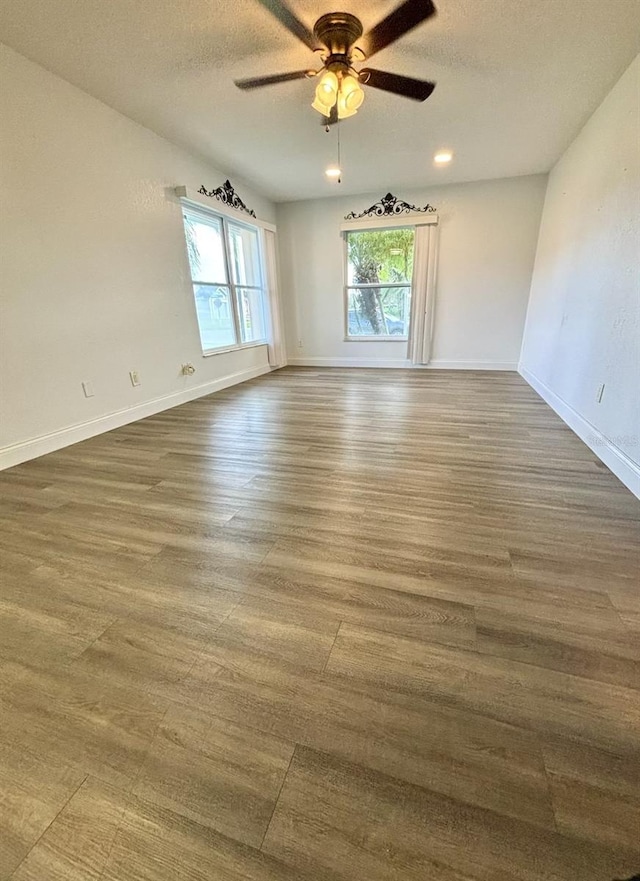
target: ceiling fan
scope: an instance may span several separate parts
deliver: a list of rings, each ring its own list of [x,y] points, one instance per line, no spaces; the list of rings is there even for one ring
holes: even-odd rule
[[[285,27],[313,51],[319,53],[323,66],[318,70],[309,69],[254,78],[236,80],[235,84],[241,89],[248,90],[303,78],[321,75],[312,105],[324,118],[325,124],[330,125],[355,114],[364,100],[362,84],[421,102],[427,99],[435,89],[435,83],[395,74],[368,67],[356,71],[353,64],[362,62],[389,45],[437,13],[432,0],[406,0],[365,34],[360,20],[350,13],[336,12],[323,15],[316,22],[312,32],[282,0],[257,0]]]

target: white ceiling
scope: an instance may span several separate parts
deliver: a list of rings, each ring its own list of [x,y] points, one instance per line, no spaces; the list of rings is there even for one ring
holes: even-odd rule
[[[438,82],[435,94],[422,105],[368,88],[361,112],[341,125],[343,184],[326,182],[324,169],[336,156],[336,133],[325,134],[318,114],[310,108],[315,83],[303,80],[248,93],[235,89],[233,78],[313,67],[314,55],[285,30],[254,0],[5,0],[0,8],[0,40],[149,128],[251,182],[266,195],[280,201],[357,192],[423,187],[432,184],[547,172],[640,48],[640,0],[435,0],[440,14],[373,58],[372,66]],[[339,8],[357,14],[367,29],[397,4],[388,0],[291,0],[291,5],[310,28],[319,15]],[[455,160],[448,168],[434,168],[432,154],[443,146],[454,150]]]

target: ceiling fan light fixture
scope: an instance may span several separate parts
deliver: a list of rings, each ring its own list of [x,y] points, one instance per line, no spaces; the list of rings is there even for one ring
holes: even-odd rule
[[[344,107],[350,111],[356,112],[360,107],[364,100],[364,92],[356,78],[352,74],[348,74],[342,78],[340,85],[339,100],[339,105],[341,98]]]
[[[315,108],[316,102],[321,105],[323,109],[321,112],[325,112],[331,109],[335,104],[338,96],[339,86],[338,76],[332,71],[326,71],[323,75],[316,88],[314,106]]]
[[[366,84],[372,88],[420,102],[426,101],[436,87],[435,83],[371,68],[355,71],[352,65],[361,63],[401,38],[406,34],[435,15],[437,11],[433,0],[401,0],[398,6],[365,32],[359,18],[348,12],[333,12],[322,15],[310,30],[288,5],[288,0],[256,0],[264,7],[293,35],[317,55],[322,63],[320,70],[301,70],[235,80],[237,87],[245,91],[316,76],[320,77],[311,106],[323,116],[327,130],[339,120],[353,116],[363,103],[364,93],[360,84]]]
[[[337,108],[337,115],[340,120],[350,117],[356,114],[358,110],[349,106],[342,95],[340,93],[338,97]]]
[[[320,102],[317,95],[311,105],[313,109],[319,112],[322,116],[326,117],[330,116],[331,108]]]

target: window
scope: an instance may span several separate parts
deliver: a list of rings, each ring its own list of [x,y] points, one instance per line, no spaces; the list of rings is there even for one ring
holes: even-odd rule
[[[408,338],[415,231],[415,227],[396,228],[346,232],[346,275],[345,298],[347,339],[360,339],[367,338],[401,340]]]
[[[266,338],[264,273],[258,232],[257,228],[212,214],[184,211],[184,222],[188,254],[202,348],[205,354],[218,350],[265,342]]]

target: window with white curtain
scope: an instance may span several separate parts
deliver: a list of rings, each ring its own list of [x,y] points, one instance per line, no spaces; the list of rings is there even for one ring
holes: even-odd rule
[[[409,335],[415,231],[414,226],[347,231],[345,235],[346,267],[345,302],[347,339],[407,340]]]
[[[256,227],[212,213],[186,209],[182,212],[198,323],[203,354],[267,343],[266,294],[266,275],[259,231]]]
[[[407,360],[414,365],[426,365],[430,362],[435,312],[438,249],[438,213],[417,211],[407,216],[391,216],[346,218],[340,227],[345,249],[345,340],[353,341],[407,340]]]

